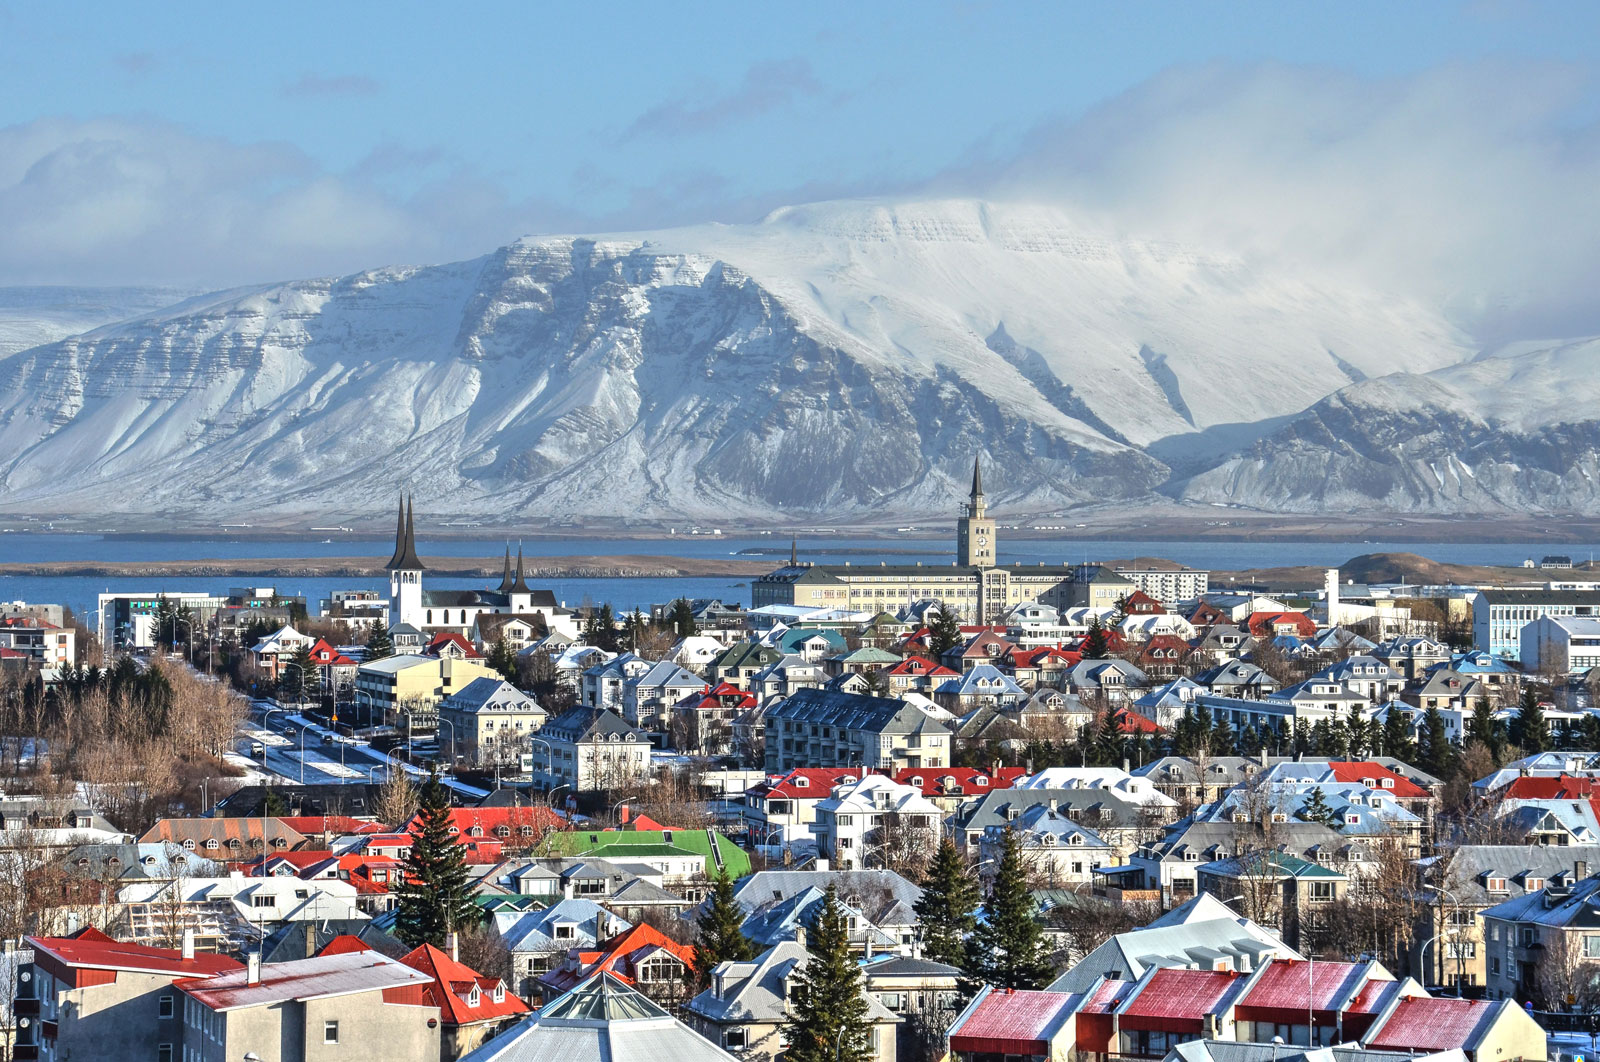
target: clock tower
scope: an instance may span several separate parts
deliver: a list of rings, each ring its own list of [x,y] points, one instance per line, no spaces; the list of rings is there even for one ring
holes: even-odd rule
[[[975,457],[971,495],[958,521],[957,532],[957,564],[961,566],[987,568],[995,566],[996,548],[994,522],[986,517],[986,506],[982,488],[979,459]]]

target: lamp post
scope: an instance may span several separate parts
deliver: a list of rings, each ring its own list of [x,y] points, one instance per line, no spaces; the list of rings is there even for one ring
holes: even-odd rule
[[[571,783],[562,783],[547,792],[547,798],[552,809],[555,807],[554,794],[562,789],[571,787]]]
[[[449,727],[451,732],[450,747],[450,757],[448,761],[453,771],[456,758],[455,748],[456,740],[456,729],[453,723],[442,719],[438,719],[438,725],[442,727]]]
[[[1452,905],[1448,916],[1441,907],[1440,931],[1438,936],[1442,938],[1454,928],[1453,921],[1446,922],[1459,908],[1459,903],[1452,891],[1438,886],[1433,886],[1433,891],[1450,900]],[[1436,957],[1439,967],[1439,986],[1443,986],[1445,975],[1445,962],[1442,950],[1436,948]],[[1458,979],[1456,995],[1460,996],[1460,983]],[[1419,953],[1419,961],[1426,957]]]

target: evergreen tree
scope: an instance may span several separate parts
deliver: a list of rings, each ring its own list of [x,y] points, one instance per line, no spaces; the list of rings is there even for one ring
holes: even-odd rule
[[[1109,654],[1109,642],[1106,630],[1098,616],[1093,616],[1090,621],[1085,635],[1080,646],[1081,659],[1105,659]]]
[[[932,620],[928,625],[931,652],[936,659],[944,653],[962,642],[962,633],[960,627],[959,617],[954,608],[941,601]]]
[[[681,638],[688,637],[696,633],[696,628],[692,604],[688,599],[680,597],[674,601],[669,621],[675,635]]]
[[[515,683],[517,676],[517,662],[515,654],[502,632],[495,642],[485,660],[485,665],[496,671],[508,682]]]
[[[1308,822],[1320,823],[1335,830],[1342,830],[1343,824],[1336,812],[1328,804],[1319,786],[1311,790],[1301,811],[1301,817]]]
[[[1532,687],[1524,687],[1517,713],[1512,722],[1512,740],[1527,754],[1534,754],[1545,751],[1548,746],[1548,730],[1542,706],[1537,692]]]
[[[1264,744],[1263,737],[1258,733],[1254,724],[1248,724],[1238,739],[1238,748],[1241,755],[1252,756],[1258,753]]]
[[[1220,718],[1209,732],[1207,745],[1212,755],[1226,756],[1234,754],[1235,738],[1232,727],[1225,718]]]
[[[366,660],[377,660],[392,656],[394,652],[392,640],[387,624],[380,618],[370,628],[366,642]]]
[[[309,644],[302,644],[294,652],[291,664],[285,666],[280,678],[280,685],[286,695],[298,702],[316,702],[320,697],[321,690],[320,671],[312,659]]]
[[[423,786],[413,842],[405,863],[405,880],[393,889],[397,901],[394,932],[408,947],[428,943],[442,947],[448,934],[481,922],[481,910],[473,903],[464,851],[450,831],[448,794],[435,771]]]
[[[1419,751],[1419,757],[1425,770],[1439,777],[1448,777],[1452,772],[1454,751],[1448,739],[1443,718],[1437,707],[1431,707],[1425,712]]]
[[[1311,745],[1317,756],[1333,757],[1336,753],[1335,742],[1333,736],[1333,729],[1328,719],[1324,718],[1317,721],[1311,730]]]
[[[744,913],[735,898],[733,881],[724,867],[715,879],[705,909],[697,919],[699,938],[696,944],[696,962],[694,971],[697,983],[703,988],[709,983],[711,972],[719,963],[727,961],[746,962],[756,955],[755,945],[742,931]]]
[[[1600,747],[1600,716],[1588,711],[1583,717],[1580,723],[1581,747],[1586,750],[1593,750]]]
[[[1482,743],[1489,749],[1498,766],[1503,753],[1503,745],[1501,728],[1494,718],[1491,706],[1487,697],[1480,696],[1474,704],[1473,713],[1467,724],[1467,733],[1470,740]]]
[[[830,884],[817,917],[808,929],[807,946],[812,956],[797,972],[791,995],[790,1015],[786,1028],[789,1046],[785,1054],[786,1062],[867,1062],[871,1058],[869,1008],[863,989],[860,968],[849,948],[847,916],[839,902],[836,886]]]
[[[1128,616],[1128,595],[1119,595],[1114,604],[1114,611],[1108,622],[1108,626],[1119,629]]]
[[[1019,839],[1009,827],[1003,834],[1001,854],[991,891],[983,906],[984,918],[973,937],[973,954],[969,969],[979,982],[1000,989],[1043,989],[1054,977],[1050,954],[1027,878]]]
[[[1390,707],[1384,721],[1381,742],[1382,753],[1386,756],[1393,757],[1408,763],[1413,762],[1416,753],[1406,715],[1396,707]]]
[[[1108,705],[1100,715],[1096,730],[1092,755],[1099,766],[1116,766],[1121,763],[1123,747],[1123,737],[1119,724],[1117,709]]]
[[[976,912],[979,902],[978,888],[962,860],[953,839],[947,836],[942,841],[930,865],[922,887],[922,894],[914,906],[922,931],[921,953],[925,958],[965,969],[969,962],[967,938],[976,928]]]
[[[637,653],[640,641],[646,636],[648,627],[647,621],[641,610],[636,607],[625,619],[626,634],[629,651]]]

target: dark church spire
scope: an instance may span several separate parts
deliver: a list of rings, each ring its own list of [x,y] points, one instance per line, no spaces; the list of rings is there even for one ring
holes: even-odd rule
[[[797,535],[791,540],[791,550],[790,567],[798,567],[797,544]]]
[[[393,556],[385,566],[387,570],[416,571],[424,570],[416,552],[414,525],[414,510],[410,498],[402,498],[397,525],[396,544]]]
[[[531,590],[525,582],[523,556],[522,548],[519,543],[516,563],[515,578],[509,589],[509,593],[516,594],[532,594]]]
[[[509,543],[506,546],[502,580],[497,590],[498,593],[503,594],[509,593],[512,585],[511,562]]]
[[[974,500],[981,498],[983,494],[981,475],[980,457],[975,456],[971,494]]]

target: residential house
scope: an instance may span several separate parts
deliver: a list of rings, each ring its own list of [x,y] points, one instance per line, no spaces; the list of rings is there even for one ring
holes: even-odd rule
[[[1147,675],[1135,665],[1119,658],[1083,660],[1069,671],[1065,680],[1070,691],[1085,699],[1101,699],[1110,704],[1131,703],[1150,683]]]
[[[997,764],[994,768],[903,768],[892,776],[897,783],[914,787],[925,797],[935,803],[947,815],[969,801],[975,801],[993,792],[1009,789],[1015,781],[1027,774],[1024,767],[1002,767]]]
[[[506,766],[516,769],[522,754],[532,748],[530,737],[543,726],[548,714],[533,698],[501,678],[476,678],[459,691],[441,700],[438,706],[438,723],[441,739],[449,739],[444,749],[448,762],[456,762],[458,756],[471,766]]]
[[[567,785],[578,792],[595,789],[612,788],[639,780],[648,773],[651,744],[647,735],[608,709],[579,705],[547,721],[538,735],[549,746],[549,757],[542,778],[535,758],[535,776],[548,790]]]
[[[1161,809],[1142,806],[1114,790],[1098,788],[1041,789],[1012,789],[999,790],[973,800],[958,809],[951,819],[952,832],[958,843],[970,855],[976,855],[986,838],[1042,808],[1054,810],[1058,816],[1091,829],[1096,837],[1110,846],[1117,859],[1127,858],[1142,845],[1160,836],[1168,816]]]
[[[1330,923],[1327,913],[1349,892],[1350,876],[1326,865],[1283,852],[1253,850],[1230,857],[1201,864],[1195,868],[1198,890],[1225,902],[1234,897],[1246,915],[1271,929],[1296,949],[1310,952],[1329,942]]]
[[[930,767],[947,766],[951,750],[949,729],[900,699],[867,697],[824,690],[802,690],[767,709],[766,766],[769,773],[783,773],[795,766],[862,766],[867,768]]]
[[[358,711],[364,709],[375,718],[382,718],[392,723],[405,717],[417,725],[432,726],[436,721],[438,703],[480,678],[501,679],[499,673],[479,662],[450,655],[436,656],[418,654],[414,655],[398,655],[364,663],[357,669],[355,694]]]
[[[674,744],[679,750],[707,755],[723,755],[735,748],[734,723],[759,710],[756,696],[724,681],[713,686],[703,686],[680,701],[672,710]]]
[[[1588,866],[1553,872],[1540,890],[1530,890],[1481,911],[1487,952],[1486,990],[1492,999],[1532,1000],[1554,1009],[1566,1002],[1560,997],[1576,990],[1563,981],[1562,964],[1577,964],[1600,954],[1600,878],[1598,874],[1576,879],[1576,869],[1590,870]]]
[[[591,948],[597,941],[615,936],[630,927],[631,923],[589,899],[561,899],[540,911],[501,911],[493,915],[494,923],[511,953],[516,993],[526,999],[536,998],[539,991],[537,979],[563,961],[569,949],[576,947]]]
[[[1008,833],[1017,839],[1031,875],[1048,887],[1090,882],[1094,868],[1118,863],[1116,849],[1092,829],[1069,815],[1068,811],[1054,802],[1032,805],[1007,823],[990,825],[984,832],[979,848],[980,862],[986,860],[998,864],[1005,838]]]
[[[432,983],[425,991],[426,1002],[439,1008],[440,1062],[452,1062],[508,1028],[531,1008],[508,988],[502,979],[481,974],[460,962],[457,953],[448,953],[429,944],[423,944],[401,957],[399,962],[431,978]]]
[[[77,663],[76,631],[37,617],[8,615],[0,617],[0,659],[15,659],[7,654],[16,654],[41,668],[54,669],[72,668]]]
[[[579,695],[581,704],[605,709],[621,715],[623,708],[626,682],[650,671],[654,664],[631,653],[623,653],[596,662],[584,670],[581,677]]]
[[[779,776],[773,776],[747,790],[744,797],[743,818],[747,835],[753,845],[766,846],[775,844],[787,846],[800,841],[811,842],[815,839],[810,826],[815,822],[817,804],[830,797],[834,787],[866,777],[864,768],[794,768]]]
[[[929,693],[948,679],[958,677],[958,672],[918,655],[908,655],[893,665],[879,671],[891,696],[900,697],[909,691]]]
[[[913,909],[922,889],[890,870],[825,870],[769,870],[753,873],[736,883],[735,899],[745,913],[744,931],[759,944],[772,945],[783,939],[802,939],[823,901],[828,885],[833,885],[850,918],[848,929],[852,947],[860,951],[912,953],[920,920]]]
[[[949,678],[936,688],[933,695],[935,702],[952,713],[963,715],[979,707],[993,707],[1001,710],[1016,707],[1026,700],[1028,695],[1015,681],[992,664],[982,663],[968,668],[961,676]]]
[[[625,679],[622,689],[622,707],[619,713],[631,726],[649,730],[665,730],[670,722],[674,706],[686,698],[705,689],[706,683],[700,676],[673,662],[661,661],[652,664],[649,669]]]
[[[883,865],[896,861],[930,859],[942,836],[942,810],[915,786],[901,784],[884,775],[872,774],[837,786],[826,800],[818,801],[812,828],[819,854],[846,870],[863,867],[875,859]]]
[[[750,1062],[777,1062],[785,1050],[784,1027],[791,1020],[794,979],[810,960],[810,953],[802,943],[785,941],[773,945],[749,962],[724,962],[713,968],[710,986],[685,1004],[685,1018],[703,1037]],[[895,1029],[901,1020],[880,1002],[876,995],[862,988],[871,1029],[869,1041],[872,1062],[894,1062],[897,1057]]]
[[[597,973],[606,973],[661,1005],[677,1005],[686,1001],[695,963],[695,947],[676,942],[648,923],[632,927],[611,938],[600,940],[591,947],[570,948],[562,962],[541,976],[537,983],[545,1000],[552,1000],[593,978]]]

